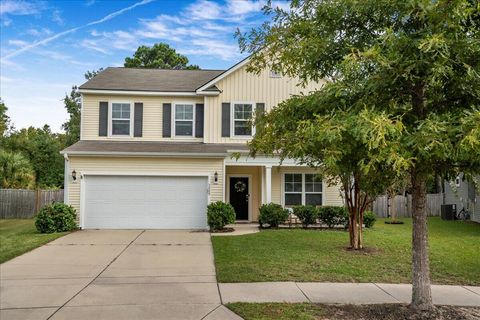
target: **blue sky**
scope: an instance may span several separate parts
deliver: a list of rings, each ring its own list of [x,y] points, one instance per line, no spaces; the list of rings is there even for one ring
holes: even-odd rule
[[[120,1],[82,0],[34,1],[10,0],[0,0],[0,47],[1,51],[0,78],[0,96],[9,109],[8,113],[16,128],[49,124],[53,131],[60,132],[61,125],[67,117],[61,100],[74,84],[80,85],[85,81],[83,75],[87,71],[109,66],[122,66],[125,57],[131,56],[139,45],[151,45],[158,42],[165,42],[187,56],[192,64],[196,64],[205,69],[226,69],[242,58],[233,35],[237,27],[244,31],[261,24],[265,19],[261,11],[264,1],[242,0],[209,1],[205,0],[124,0]],[[275,5],[287,8],[289,4],[279,0]]]

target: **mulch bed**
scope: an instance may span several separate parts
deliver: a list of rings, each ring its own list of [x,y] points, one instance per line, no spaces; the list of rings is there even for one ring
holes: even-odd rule
[[[225,227],[225,228],[218,230],[213,230],[210,232],[215,233],[229,233],[234,231],[235,229],[232,227]]]

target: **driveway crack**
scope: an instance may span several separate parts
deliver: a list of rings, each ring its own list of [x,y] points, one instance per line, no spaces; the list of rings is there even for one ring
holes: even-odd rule
[[[89,286],[114,262],[139,238],[146,230],[142,230],[125,248],[121,250],[121,252],[114,257],[94,278],[81,289],[74,295],[63,304],[53,313],[47,318],[47,320],[51,319],[56,313],[62,309],[62,308],[76,297]]]

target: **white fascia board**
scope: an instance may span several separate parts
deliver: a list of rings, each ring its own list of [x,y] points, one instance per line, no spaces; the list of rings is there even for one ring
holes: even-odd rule
[[[94,151],[69,151],[68,153],[70,157],[75,156],[97,156],[120,157],[169,157],[192,158],[223,158],[228,155],[225,153],[176,153],[154,152],[116,152]]]
[[[243,60],[238,63],[215,78],[211,80],[197,89],[196,92],[204,94],[204,90],[208,88],[213,85],[242,67],[247,64],[250,60],[250,55]]]
[[[84,89],[80,89],[79,92],[83,94],[106,94],[119,95],[142,96],[198,96],[197,92],[172,92],[150,91],[135,91],[113,90],[102,90]]]
[[[281,163],[280,158],[276,157],[257,156],[255,158],[243,155],[241,155],[238,159],[229,157],[225,158],[225,164],[228,166],[236,166],[234,165],[241,166],[301,166],[303,167],[307,165],[299,164],[293,159],[284,159]]]

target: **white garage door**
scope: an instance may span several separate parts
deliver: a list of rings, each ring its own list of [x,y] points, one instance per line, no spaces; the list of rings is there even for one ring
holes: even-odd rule
[[[206,213],[208,190],[208,177],[174,177],[116,176],[85,176],[85,204],[83,223],[83,228],[116,229],[195,229],[206,228]]]

